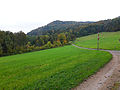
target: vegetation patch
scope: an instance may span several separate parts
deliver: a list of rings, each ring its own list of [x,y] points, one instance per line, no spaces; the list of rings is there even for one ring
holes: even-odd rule
[[[113,90],[119,90],[120,88],[120,82],[116,82],[115,84],[114,82],[114,86],[110,89]]]

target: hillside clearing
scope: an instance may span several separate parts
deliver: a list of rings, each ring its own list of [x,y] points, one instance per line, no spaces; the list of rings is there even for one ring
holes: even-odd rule
[[[104,32],[101,34],[100,35],[100,46],[99,44],[100,49],[113,50],[120,50],[120,31],[118,32]],[[83,37],[77,38],[77,40],[73,43],[76,45],[81,47],[92,48],[97,48],[97,34],[92,34],[94,35],[91,35]]]

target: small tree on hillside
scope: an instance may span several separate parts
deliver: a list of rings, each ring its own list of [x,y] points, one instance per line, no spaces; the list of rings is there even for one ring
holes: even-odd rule
[[[48,43],[44,46],[47,48],[53,48],[53,46],[51,42],[49,40]]]

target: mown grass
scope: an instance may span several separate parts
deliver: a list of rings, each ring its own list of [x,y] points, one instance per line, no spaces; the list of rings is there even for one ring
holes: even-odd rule
[[[104,32],[101,34],[100,35],[100,39],[99,43],[101,43],[99,45],[100,49],[116,50],[120,50],[120,31],[118,32]],[[75,42],[74,43],[74,44],[82,47],[93,48],[97,48],[97,34],[93,34],[95,35],[91,35],[83,37],[77,38]]]
[[[0,90],[4,89],[5,90],[33,90],[37,89],[42,90],[67,90],[72,88],[76,86],[91,75],[95,73],[97,71],[112,58],[112,55],[107,52],[99,51],[86,50],[77,48],[70,45],[71,46],[68,46],[57,48],[46,50],[35,52],[22,54],[10,56],[2,57],[0,59]]]

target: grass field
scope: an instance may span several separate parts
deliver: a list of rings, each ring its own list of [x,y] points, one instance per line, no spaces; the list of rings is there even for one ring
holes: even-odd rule
[[[10,56],[2,57],[0,59],[0,90],[11,90],[15,89],[16,90],[22,89],[29,90],[33,90],[37,89],[42,90],[67,90],[76,86],[85,79],[89,76],[94,73],[106,63],[111,59],[112,55],[107,52],[99,51],[94,51],[81,49],[71,46],[67,46],[63,47],[51,49],[35,52],[28,53]]]
[[[104,49],[115,50],[120,50],[120,40],[119,42],[120,36],[120,31],[118,32],[105,32],[101,34],[100,35],[100,49]],[[77,39],[74,43],[74,44],[82,47],[93,48],[97,48],[97,34],[93,34],[95,35],[91,35],[83,37],[77,38]]]

